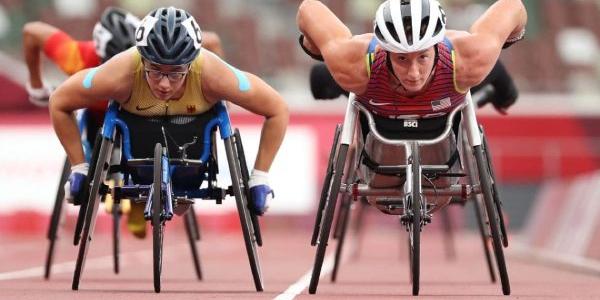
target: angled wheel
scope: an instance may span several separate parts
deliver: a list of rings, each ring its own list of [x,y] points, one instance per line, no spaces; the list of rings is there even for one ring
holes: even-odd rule
[[[481,197],[474,193],[470,198],[472,200],[478,227],[486,260],[491,282],[496,282],[496,273],[493,264],[491,250],[489,227],[487,225],[487,217],[484,210]],[[463,138],[463,148],[466,152],[464,166],[468,174],[468,184],[473,185],[478,183],[477,170],[471,148],[467,141],[466,134]]]
[[[339,148],[332,175],[329,177],[331,178],[323,187],[325,191],[324,211],[320,224],[316,224],[316,227],[320,227],[317,244],[317,250],[309,287],[309,293],[312,294],[316,293],[317,288],[326,250],[327,244],[329,237],[335,209],[343,175],[344,167],[348,151],[349,145],[343,143]]]
[[[315,223],[311,240],[311,245],[314,246],[317,244],[317,240],[320,231],[321,221],[327,198],[331,180],[333,175],[334,161],[337,147],[342,128],[342,124],[337,124],[334,135],[333,143],[331,148],[327,166],[326,174],[323,182],[321,194],[317,211]]]
[[[63,211],[64,201],[64,189],[63,187],[67,180],[70,173],[70,165],[68,159],[65,159],[59,182],[54,205],[51,217],[48,231],[47,236],[49,243],[46,259],[45,266],[44,278],[49,280],[54,254],[55,244],[57,237],[57,233],[60,226]]]
[[[249,180],[249,173],[246,161],[239,129],[236,128],[234,132],[235,141],[236,149],[239,160],[240,169],[243,182],[245,196],[248,201],[250,197],[248,182]],[[250,216],[256,240],[257,246],[263,246],[262,237],[259,223],[258,216],[250,211],[251,212]]]
[[[503,294],[508,296],[510,293],[510,286],[505,259],[503,251],[502,237],[497,209],[497,207],[494,202],[493,192],[493,188],[491,180],[492,175],[489,169],[489,165],[486,159],[484,150],[481,145],[473,147],[473,151],[477,163],[479,178],[483,195],[483,200],[492,238],[492,244],[502,286]]]
[[[87,185],[88,181],[86,181],[86,189],[89,190],[89,197],[85,202],[89,204],[86,210],[85,217],[83,221],[83,233],[81,237],[74,275],[72,285],[72,290],[78,290],[80,280],[84,267],[88,249],[91,242],[96,222],[97,214],[99,205],[102,195],[106,193],[107,187],[104,182],[107,178],[107,173],[109,168],[110,156],[112,152],[113,142],[103,137],[100,142],[96,161],[92,156],[92,166],[90,166],[90,174],[94,175],[89,182],[92,186]],[[90,176],[87,177],[89,181]]]
[[[484,157],[487,162],[487,165],[490,172],[491,178],[490,176],[492,187],[492,194],[494,202],[498,215],[498,220],[502,237],[502,242],[504,247],[508,247],[508,238],[505,224],[504,219],[501,200],[499,192],[496,183],[496,178],[494,174],[494,170],[491,158],[490,150],[487,143],[487,140],[483,131],[483,129],[480,125],[480,130],[482,134],[482,144],[484,152]]]
[[[421,204],[422,200],[421,195],[421,179],[419,147],[415,142],[412,146],[411,160],[412,182],[412,189],[405,207],[410,210],[410,214],[411,218],[408,222],[409,244],[409,252],[410,268],[412,287],[412,294],[416,296],[419,294],[420,275],[420,243],[421,221]]]
[[[160,293],[161,287],[162,256],[164,225],[164,221],[162,217],[163,203],[164,199],[162,190],[163,178],[163,170],[164,164],[163,160],[167,160],[163,155],[163,149],[161,143],[156,143],[154,151],[154,162],[153,169],[154,173],[152,201],[152,216],[153,238],[153,265],[154,289],[156,293]]]
[[[341,262],[342,257],[342,253],[347,232],[349,224],[351,212],[352,198],[350,195],[346,194],[342,197],[340,208],[336,222],[336,228],[338,232],[337,236],[336,253],[335,251],[334,263],[331,275],[331,281],[335,282],[337,278],[338,269]]]
[[[120,223],[121,215],[120,204],[116,203],[113,203],[112,210],[111,215],[112,213],[113,226],[112,230],[113,244],[113,270],[115,274],[119,274],[120,270]]]
[[[91,181],[90,176],[88,176],[85,183],[84,188],[81,199],[83,199],[82,203],[77,203],[77,198],[74,205],[80,205],[77,221],[75,227],[73,244],[76,246],[79,244],[81,237],[81,233],[83,229],[86,217],[88,205],[89,192],[90,182]],[[98,161],[101,145],[104,140],[100,131],[98,131],[97,135],[96,135],[88,172],[88,175],[93,174],[95,170],[96,164],[92,162]],[[112,143],[111,148],[112,150]]]
[[[263,281],[258,257],[256,236],[251,218],[252,213],[250,211],[248,207],[248,200],[246,196],[244,183],[240,164],[240,160],[234,140],[235,136],[224,139],[226,152],[231,178],[233,192],[236,200],[236,204],[241,225],[242,233],[244,238],[245,246],[256,290],[259,291],[263,291]]]
[[[188,211],[184,216],[184,223],[187,237],[190,245],[192,258],[194,263],[194,267],[198,280],[202,280],[203,276],[202,275],[200,260],[198,253],[196,242],[198,239],[198,235],[196,231],[197,228],[194,220],[195,219],[194,211],[191,206]]]

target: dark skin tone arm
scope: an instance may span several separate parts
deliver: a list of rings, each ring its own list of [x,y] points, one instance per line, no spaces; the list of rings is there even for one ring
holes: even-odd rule
[[[23,47],[24,55],[29,74],[29,79],[30,83],[33,88],[42,88],[43,84],[42,80],[40,58],[45,43],[50,36],[59,31],[57,28],[42,22],[29,22],[23,26]]]

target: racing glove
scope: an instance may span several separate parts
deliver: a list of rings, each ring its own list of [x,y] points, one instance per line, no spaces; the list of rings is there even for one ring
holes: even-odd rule
[[[84,184],[86,180],[89,167],[89,163],[82,163],[71,167],[71,173],[67,181],[64,186],[65,199],[66,199],[68,203],[79,205],[83,202],[81,198],[83,196]]]
[[[274,194],[273,190],[269,187],[268,182],[268,173],[263,171],[257,170],[256,169],[252,171],[248,184],[250,189],[250,209],[256,214],[262,216],[267,210],[269,206],[270,201],[274,198]]]

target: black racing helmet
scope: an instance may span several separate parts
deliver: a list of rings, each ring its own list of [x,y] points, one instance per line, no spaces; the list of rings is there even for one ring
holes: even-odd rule
[[[115,55],[135,45],[135,31],[140,22],[139,18],[120,8],[114,7],[107,7],[102,14],[100,20],[96,24],[93,31],[93,38],[97,54],[103,63]]]
[[[142,21],[136,32],[136,46],[143,58],[153,63],[167,65],[182,65],[190,63],[195,59],[200,51],[202,38],[200,28],[193,17],[189,13],[182,9],[178,9],[174,7],[163,7],[155,10],[148,14]]]

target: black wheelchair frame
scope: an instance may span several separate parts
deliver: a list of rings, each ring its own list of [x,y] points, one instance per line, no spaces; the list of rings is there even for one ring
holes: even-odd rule
[[[355,100],[355,95],[351,94],[347,108],[343,125],[337,125],[318,208],[311,243],[317,250],[308,293],[315,294],[317,288],[327,245],[337,205],[337,197],[342,194],[337,216],[334,237],[338,239],[332,278],[335,281],[341,255],[341,251],[348,224],[351,202],[366,196],[382,195],[399,197],[403,200],[387,204],[403,209],[400,220],[409,233],[409,263],[413,295],[418,295],[420,274],[420,235],[423,227],[432,220],[424,195],[446,195],[460,198],[464,201],[472,199],[475,207],[489,270],[493,282],[495,278],[489,249],[493,249],[504,295],[510,294],[510,285],[503,250],[508,244],[505,226],[502,217],[501,203],[496,185],[487,145],[481,126],[477,124],[473,101],[469,92],[464,104],[453,111],[448,119],[445,132],[440,136],[432,140],[388,140],[378,133],[373,118],[367,110]],[[365,184],[358,183],[354,170],[357,165],[353,155],[348,155],[356,129],[357,117],[360,110],[368,116],[370,129],[378,141],[388,144],[405,145],[407,152],[407,160],[405,165],[379,166],[379,171],[406,175],[405,189],[374,189]],[[424,173],[443,175],[448,170],[449,166],[421,165],[419,155],[419,145],[437,143],[450,133],[453,116],[460,110],[462,114],[463,138],[463,148],[467,149],[467,184],[455,184],[446,189],[422,188],[421,179]]]
[[[184,222],[198,277],[202,277],[195,241],[201,238],[193,209],[194,199],[213,200],[220,205],[228,194],[235,198],[250,266],[256,290],[263,291],[263,281],[258,256],[257,246],[263,245],[257,216],[250,210],[248,202],[249,196],[247,183],[249,176],[243,151],[239,130],[231,131],[231,125],[225,105],[220,102],[216,104],[216,115],[203,130],[205,147],[199,160],[186,158],[176,159],[167,157],[167,152],[160,143],[156,143],[153,158],[131,158],[130,134],[126,123],[118,118],[119,105],[113,101],[109,106],[102,129],[100,140],[95,144],[90,166],[85,200],[81,206],[77,227],[81,229],[81,236],[75,236],[75,241],[80,243],[72,285],[72,290],[78,290],[87,254],[94,230],[99,204],[104,196],[111,192],[115,203],[119,203],[121,199],[127,198],[136,203],[145,203],[144,217],[152,223],[153,243],[153,259],[154,289],[158,294],[161,289],[162,259],[164,230],[167,221],[171,220],[178,205],[189,205],[191,209],[184,213]],[[192,190],[176,191],[172,188],[171,176],[175,170],[192,170],[201,172],[207,183],[207,187]],[[217,164],[215,139],[217,127],[224,142],[232,183],[233,184],[225,189],[216,185]],[[141,184],[129,183],[128,175],[123,186],[110,187],[104,183],[110,174],[123,172],[127,175],[129,171],[138,168],[153,168],[152,184]],[[122,158],[120,165],[110,165],[113,146],[120,138]]]

